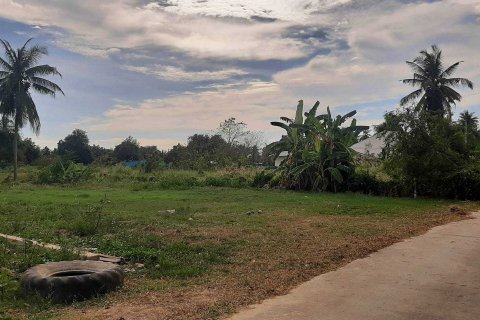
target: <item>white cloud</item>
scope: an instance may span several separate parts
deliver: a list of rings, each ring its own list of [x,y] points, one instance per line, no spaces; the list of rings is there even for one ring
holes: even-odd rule
[[[411,71],[405,63],[406,60],[412,60],[420,50],[429,48],[431,44],[439,44],[444,53],[445,65],[461,60],[465,61],[458,70],[457,75],[469,78],[480,87],[480,60],[478,60],[480,26],[476,20],[470,21],[478,8],[480,1],[464,1],[464,5],[448,0],[442,2],[409,4],[395,9],[385,15],[385,7],[368,9],[368,14],[377,18],[368,20],[364,12],[349,16],[348,28],[343,31],[350,47],[346,50],[334,50],[330,54],[317,56],[305,65],[275,74],[273,78],[282,88],[302,97],[316,97],[327,104],[340,105],[362,104],[391,99],[398,99],[413,89],[398,81],[411,76]],[[469,106],[480,103],[477,96],[469,97],[472,92],[461,90],[466,98],[459,105]],[[477,20],[480,11],[476,12]]]
[[[386,100],[398,96],[406,88],[398,82],[398,75],[406,67],[398,63],[394,64],[379,64],[363,59],[353,59],[349,53],[341,55],[318,56],[311,60],[307,65],[277,73],[273,78],[277,83],[290,92],[305,98],[315,98],[326,104],[335,106]]]
[[[245,75],[248,73],[240,69],[232,68],[215,71],[210,71],[206,70],[200,71],[187,71],[181,68],[170,66],[155,65],[151,67],[135,66],[123,66],[124,69],[135,72],[141,73],[163,79],[173,81],[208,81],[225,80],[237,76]]]
[[[167,3],[171,6],[165,7],[167,11],[179,14],[198,14],[202,15],[226,17],[249,18],[253,16],[257,17],[273,19],[278,19],[286,21],[293,21],[301,23],[308,19],[310,15],[316,12],[328,10],[337,6],[351,2],[351,0],[274,0],[245,0],[241,1],[235,0],[210,0],[206,1],[190,0],[171,0]]]
[[[284,107],[284,101],[277,85],[272,83],[251,83],[246,88],[240,89],[216,90],[204,91],[197,93],[187,93],[162,99],[147,99],[136,105],[118,104],[105,112],[102,119],[88,119],[84,123],[89,126],[89,131],[102,131],[115,132],[133,130],[137,132],[180,130],[210,130],[218,126],[221,121],[230,117],[236,117],[249,124],[255,130],[266,127],[263,119],[278,116],[271,112],[285,111],[291,109]]]
[[[272,59],[289,59],[303,57],[311,51],[301,40],[282,37],[283,32],[293,23],[279,21],[268,24],[227,20],[195,15],[185,15],[168,12],[155,6],[136,6],[133,0],[113,1],[101,1],[87,0],[80,2],[46,0],[41,2],[28,1],[22,2],[7,0],[0,0],[1,17],[35,25],[59,28],[68,32],[68,41],[60,38],[57,43],[69,49],[83,54],[103,56],[108,48],[129,48],[148,47],[157,48],[168,47],[185,52],[193,56],[202,58],[207,57],[261,60]]]
[[[382,101],[396,101],[412,89],[402,84],[399,80],[409,76],[411,72],[403,61],[413,59],[420,50],[438,41],[445,53],[446,62],[466,60],[458,72],[458,76],[465,76],[480,84],[480,66],[476,56],[480,46],[475,40],[480,30],[479,25],[470,25],[466,31],[462,25],[473,9],[467,6],[456,6],[448,1],[443,3],[421,4],[412,4],[396,10],[387,17],[365,21],[359,17],[355,19],[349,18],[348,28],[343,30],[351,48],[344,50],[334,50],[326,55],[318,55],[305,65],[275,73],[272,82],[238,83],[227,83],[204,87],[204,91],[197,93],[188,93],[163,99],[149,99],[137,105],[118,105],[104,114],[104,118],[94,123],[90,130],[107,131],[135,130],[139,132],[168,131],[182,130],[191,133],[213,129],[224,119],[233,116],[251,125],[253,130],[265,130],[269,139],[282,133],[269,125],[269,121],[293,114],[297,99],[305,99],[307,109],[316,99],[320,100],[322,109],[329,105],[333,107],[362,104],[362,110],[357,117],[367,124],[378,123],[380,114],[395,105],[381,105]],[[459,109],[478,104],[478,96],[473,92],[465,92],[465,100],[459,104]],[[448,32],[443,31],[446,18],[448,14]],[[418,21],[423,21],[425,27],[418,30]],[[440,19],[426,19],[432,15]]]
[[[153,141],[152,134],[162,140],[168,137],[170,147],[178,142],[185,143],[185,137],[194,133],[202,132],[208,133],[215,129],[223,120],[234,117],[248,124],[250,130],[266,132],[268,137],[280,135],[278,129],[270,126],[269,122],[277,119],[281,116],[290,116],[294,111],[297,97],[288,97],[283,94],[276,83],[252,82],[241,88],[227,89],[213,89],[196,93],[188,93],[161,99],[149,99],[136,104],[117,104],[107,111],[100,117],[85,119],[80,126],[95,136],[107,135],[122,136],[134,135],[141,141]],[[176,140],[170,137],[172,132],[183,137]]]
[[[69,38],[57,37],[61,45],[88,54],[107,57],[113,48],[134,48],[129,53],[135,61],[135,56],[148,57],[148,47],[160,50],[166,46],[198,57],[221,62],[223,58],[260,60],[277,59],[286,60],[311,55],[311,49],[302,38],[284,38],[283,34],[290,28],[316,26],[333,30],[328,41],[317,45],[327,47],[330,51],[314,57],[304,65],[274,73],[270,82],[231,83],[229,78],[244,75],[242,68],[230,67],[223,69],[192,71],[176,67],[156,65],[149,69],[141,67],[125,66],[130,70],[165,79],[177,81],[221,80],[225,82],[203,87],[201,92],[189,92],[165,98],[152,97],[137,103],[118,103],[100,117],[83,122],[88,131],[98,136],[113,134],[117,137],[131,134],[141,139],[151,139],[156,134],[164,141],[175,142],[171,135],[176,132],[182,136],[215,128],[222,120],[233,116],[247,123],[254,130],[265,130],[268,138],[282,133],[269,125],[269,121],[294,114],[297,99],[304,99],[309,107],[317,98],[323,107],[363,105],[363,111],[357,116],[367,122],[379,122],[379,114],[395,105],[377,106],[395,101],[412,90],[398,81],[411,75],[411,71],[404,62],[413,59],[421,49],[426,49],[432,44],[438,44],[443,50],[446,64],[464,60],[457,74],[473,80],[476,91],[461,91],[465,98],[458,106],[458,111],[469,107],[479,111],[480,97],[477,93],[480,82],[480,41],[480,1],[449,0],[403,4],[399,1],[285,1],[247,0],[171,1],[175,6],[164,8],[158,5],[136,6],[134,1],[113,2],[109,1],[60,2],[49,0],[29,3],[0,0],[1,16],[20,21],[41,25],[43,29],[54,26],[62,28],[70,33]],[[238,19],[252,16],[280,19],[269,24]],[[336,41],[346,45],[333,46]]]

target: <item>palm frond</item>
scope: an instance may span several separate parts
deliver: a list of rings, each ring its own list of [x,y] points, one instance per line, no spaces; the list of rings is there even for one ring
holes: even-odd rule
[[[65,95],[61,88],[56,84],[46,79],[41,78],[37,77],[32,77],[31,80],[32,80],[32,84],[35,85],[44,87],[47,89],[48,89],[54,93],[54,97],[56,92],[59,92]]]
[[[412,78],[419,80],[426,80],[427,78],[427,77],[418,73],[414,73],[414,77]]]
[[[401,105],[403,106],[415,100],[423,93],[423,89],[418,89],[409,94],[401,99],[400,104]]]
[[[408,84],[414,87],[415,86],[421,86],[423,82],[423,81],[418,79],[412,78],[414,79],[405,79],[401,80],[403,84]]]
[[[56,95],[56,92],[48,88],[41,85],[40,85],[33,83],[32,86],[35,91],[41,94],[49,95],[53,97],[57,96]]]
[[[36,46],[32,46],[29,50],[25,51],[24,52],[24,56],[22,60],[22,64],[24,68],[28,68],[33,65],[37,64],[42,56],[48,54],[48,50],[46,47],[38,45],[34,45]]]
[[[438,74],[437,73],[438,77],[441,73],[442,68],[443,70],[442,56],[442,52],[437,45],[432,45],[432,50],[434,61],[434,65]]]
[[[406,61],[406,62],[411,68],[416,73],[422,75],[427,75],[427,71],[421,66],[419,65],[419,61]]]
[[[34,133],[38,136],[38,135],[40,131],[41,124],[39,116],[37,111],[36,106],[30,94],[27,93],[27,102],[25,110],[25,115],[26,119],[29,123]]]
[[[13,69],[13,67],[6,61],[2,58],[0,56],[0,66],[3,70],[8,71],[12,71]]]
[[[441,83],[444,85],[457,86],[461,85],[462,86],[469,87],[467,88],[473,89],[473,83],[469,80],[465,78],[445,78],[441,80]]]
[[[53,67],[49,65],[39,65],[30,68],[25,71],[25,74],[30,77],[33,76],[53,75],[57,75],[61,77],[63,77],[62,76],[55,67]]]
[[[3,45],[5,53],[7,56],[10,65],[13,65],[14,63],[17,59],[15,52],[8,41],[1,39],[0,38],[0,43]]]
[[[449,76],[455,72],[458,67],[463,61],[460,61],[453,64],[443,71],[440,75],[441,79],[442,78],[446,76]]]
[[[460,101],[462,97],[460,93],[448,86],[442,86],[441,85],[440,90],[444,97],[444,99],[451,103],[455,104],[455,102]]]

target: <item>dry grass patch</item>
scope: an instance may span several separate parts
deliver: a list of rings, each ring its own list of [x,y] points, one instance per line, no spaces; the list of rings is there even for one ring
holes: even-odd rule
[[[315,276],[338,268],[353,260],[360,258],[402,239],[423,233],[431,227],[466,218],[446,211],[427,215],[418,214],[394,217],[372,216],[312,216],[299,218],[291,215],[279,215],[267,222],[265,228],[252,230],[248,229],[238,230],[215,228],[200,228],[184,233],[182,237],[198,237],[204,239],[234,239],[241,243],[227,265],[218,266],[205,277],[192,279],[170,286],[160,285],[161,282],[176,282],[172,280],[133,279],[127,282],[125,293],[109,297],[108,307],[85,307],[78,309],[70,309],[63,314],[66,319],[217,319],[232,313],[240,308],[273,296],[285,294],[295,286]],[[162,289],[145,291],[141,288],[156,287],[152,282],[156,282]]]

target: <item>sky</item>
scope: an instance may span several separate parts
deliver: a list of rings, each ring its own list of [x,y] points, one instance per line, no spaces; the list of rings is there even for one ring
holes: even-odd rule
[[[281,116],[293,117],[298,100],[303,99],[308,110],[318,99],[322,113],[328,105],[334,114],[357,110],[358,124],[373,125],[381,123],[384,113],[396,109],[401,98],[413,90],[399,81],[412,75],[405,61],[414,59],[420,51],[436,44],[443,50],[445,65],[464,60],[456,74],[474,81],[474,90],[460,89],[463,99],[455,108],[455,114],[467,109],[480,115],[480,40],[480,0],[440,0],[436,1],[388,0],[103,0],[0,0],[0,37],[18,48],[28,39],[48,47],[50,53],[41,62],[57,67],[63,76],[48,78],[61,86],[66,95],[54,98],[34,95],[42,126],[38,137],[26,126],[21,133],[42,146],[56,147],[58,141],[77,128],[86,130],[92,144],[112,147],[131,135],[143,145],[155,145],[164,151],[179,143],[185,144],[189,136],[195,133],[213,133],[223,120],[233,117],[247,124],[249,129],[263,133],[265,143],[280,139],[283,130],[269,125]]]

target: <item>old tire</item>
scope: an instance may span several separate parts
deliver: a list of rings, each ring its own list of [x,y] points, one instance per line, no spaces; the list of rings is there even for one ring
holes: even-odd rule
[[[106,293],[122,286],[124,277],[121,267],[116,264],[98,261],[67,261],[63,262],[55,262],[38,265],[27,270],[21,277],[21,284],[23,289],[27,292],[35,292],[43,297],[48,298],[57,303],[68,303],[76,301],[84,300],[96,295]]]

